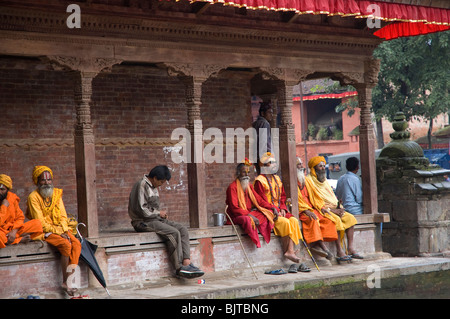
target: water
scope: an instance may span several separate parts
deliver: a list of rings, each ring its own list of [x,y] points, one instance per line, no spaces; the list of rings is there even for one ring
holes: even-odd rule
[[[354,299],[442,299],[450,299],[450,270],[445,271],[431,272],[380,279],[380,288],[368,288],[366,281],[361,281],[342,283],[307,285],[298,286],[295,290],[288,292],[257,297],[268,299],[331,299],[336,298],[345,299],[349,298]]]

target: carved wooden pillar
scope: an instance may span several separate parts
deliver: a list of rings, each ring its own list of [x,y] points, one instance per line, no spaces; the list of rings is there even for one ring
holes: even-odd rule
[[[353,84],[357,90],[360,110],[360,165],[362,180],[364,214],[373,214],[378,213],[377,185],[376,170],[375,152],[376,146],[376,140],[373,125],[371,118],[372,96],[372,88],[376,85],[379,68],[379,61],[374,59],[365,60],[364,83]]]
[[[203,161],[203,127],[200,108],[201,104],[202,87],[203,79],[191,76],[182,78],[186,89],[186,103],[188,115],[188,122],[187,127],[191,134],[191,145],[189,146],[191,151],[191,158],[187,164],[188,182],[189,211],[190,217],[190,227],[195,228],[203,228],[207,227],[206,183],[205,176],[205,169]]]
[[[298,197],[296,165],[296,155],[295,132],[294,125],[292,122],[293,89],[293,88],[299,81],[277,81],[276,83],[278,94],[278,103],[281,113],[281,118],[279,130],[279,154],[281,169],[281,176],[286,194],[286,196],[292,200],[292,212],[298,219]]]
[[[78,217],[79,222],[85,223],[87,227],[85,235],[89,237],[98,237],[98,219],[97,204],[96,181],[95,141],[95,138],[92,125],[90,113],[90,104],[92,93],[92,80],[97,74],[94,72],[76,72],[75,76],[75,96],[77,119],[74,136],[75,140],[75,160],[77,187]]]
[[[188,64],[164,63],[168,68],[169,75],[174,75],[178,76],[185,86],[188,120],[187,127],[191,134],[191,139],[189,147],[191,151],[191,157],[187,162],[189,207],[190,225],[191,228],[206,228],[208,224],[206,197],[206,191],[205,168],[203,161],[203,126],[201,116],[201,108],[202,86],[205,81],[213,74],[214,74],[227,67],[223,65],[204,65]]]
[[[86,228],[80,226],[80,230],[84,236],[91,237],[98,237],[99,232],[98,225],[96,182],[95,138],[91,118],[90,105],[92,93],[92,82],[96,75],[104,69],[121,62],[120,60],[99,58],[87,59],[83,59],[72,57],[49,56],[48,60],[72,69],[75,85],[74,90],[74,94],[76,105],[76,120],[74,136],[75,152],[75,161],[77,188],[78,221],[85,224]]]

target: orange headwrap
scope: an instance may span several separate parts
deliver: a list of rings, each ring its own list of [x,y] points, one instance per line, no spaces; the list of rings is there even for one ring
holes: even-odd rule
[[[322,162],[326,163],[326,161],[324,157],[322,156],[317,156],[312,158],[311,158],[308,163],[308,166],[310,170],[310,174],[316,177],[317,177],[314,167],[321,163]]]
[[[32,178],[35,185],[37,185],[39,176],[45,171],[48,171],[53,179],[53,173],[51,169],[46,166],[35,166],[33,171]]]
[[[10,177],[4,174],[0,174],[0,184],[4,184],[3,185],[10,190],[12,189],[12,181]]]

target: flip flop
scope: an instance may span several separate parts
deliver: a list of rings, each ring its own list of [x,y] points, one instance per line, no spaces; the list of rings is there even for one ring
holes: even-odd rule
[[[303,272],[309,272],[312,270],[303,263],[301,263],[298,268],[298,271]]]
[[[298,272],[297,267],[298,269],[297,264],[292,264],[289,268],[288,273],[296,273]]]
[[[351,257],[347,255],[348,256],[338,257],[336,255],[336,260],[339,265],[340,263],[345,261],[346,262],[351,262],[352,258]]]
[[[363,259],[365,258],[357,253],[353,254],[352,254],[349,256],[353,259]]]
[[[276,270],[266,271],[265,274],[277,275],[281,275],[286,274],[286,273],[287,272],[282,269],[278,269]]]

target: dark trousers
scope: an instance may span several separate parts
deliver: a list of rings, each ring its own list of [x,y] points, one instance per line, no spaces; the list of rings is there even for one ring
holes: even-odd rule
[[[156,218],[149,221],[142,222],[134,227],[137,232],[154,232],[161,236],[166,243],[169,259],[176,270],[180,268],[184,259],[190,259],[190,249],[189,234],[186,227],[176,222],[160,218]]]

